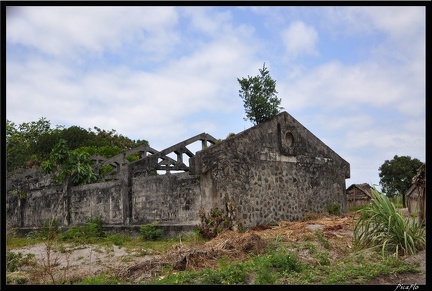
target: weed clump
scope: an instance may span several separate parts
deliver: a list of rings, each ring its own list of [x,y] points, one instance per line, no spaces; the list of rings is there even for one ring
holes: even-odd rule
[[[199,215],[201,222],[201,224],[197,227],[198,231],[204,238],[209,239],[215,238],[216,236],[224,230],[231,229],[233,224],[231,218],[230,218],[220,210],[217,208],[212,208],[207,215],[204,210],[200,210]]]
[[[164,233],[163,229],[159,228],[158,228],[156,223],[152,223],[150,224],[143,225],[140,227],[140,231],[141,237],[145,240],[156,240],[161,237]]]
[[[402,214],[386,196],[379,193],[376,189],[372,189],[372,199],[371,204],[357,211],[359,217],[354,228],[354,238],[356,247],[360,249],[365,248],[373,248],[380,249],[383,255],[390,253],[397,255],[412,255],[425,248],[426,244],[425,228],[420,225],[414,220],[408,218],[404,218]]]

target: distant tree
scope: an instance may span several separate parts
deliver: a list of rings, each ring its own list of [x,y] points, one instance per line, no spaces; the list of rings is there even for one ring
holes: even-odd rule
[[[73,150],[83,146],[86,146],[90,144],[92,136],[91,135],[87,130],[82,128],[78,126],[70,126],[70,127],[63,130],[60,134],[60,138],[66,140],[67,143],[70,150]]]
[[[419,160],[415,158],[413,159],[409,156],[398,156],[396,154],[392,160],[386,160],[379,168],[380,185],[382,186],[382,192],[386,194],[390,198],[401,194],[402,198],[403,207],[406,207],[405,194],[412,185],[412,179],[415,175],[418,169],[423,163]]]
[[[139,140],[135,141],[128,138],[120,134],[117,134],[116,130],[113,129],[110,131],[103,130],[95,126],[94,127],[95,133],[89,129],[90,134],[91,133],[92,137],[90,145],[97,146],[103,146],[107,145],[111,146],[115,146],[123,150],[127,150],[144,144],[149,145],[148,140]]]
[[[60,141],[61,137],[61,132],[62,132],[64,128],[62,127],[56,127],[58,128],[52,130],[48,132],[43,133],[37,137],[37,141],[34,147],[34,153],[38,156],[39,160],[40,161],[44,161],[48,159],[51,152],[55,145]]]
[[[25,122],[18,125],[11,121],[7,120],[6,125],[6,159],[7,173],[22,167],[24,168],[40,162],[43,158],[39,155],[38,148],[39,137],[47,134],[51,134],[52,130],[50,127],[50,122],[43,117],[37,121],[29,122]]]
[[[269,72],[264,63],[262,69],[259,69],[260,75],[254,76],[255,77],[248,76],[248,78],[237,79],[241,88],[239,91],[239,96],[243,99],[246,116],[247,117],[243,119],[252,121],[254,125],[270,120],[278,114],[284,107],[280,107],[281,101],[277,96],[276,85],[276,81],[271,78]]]

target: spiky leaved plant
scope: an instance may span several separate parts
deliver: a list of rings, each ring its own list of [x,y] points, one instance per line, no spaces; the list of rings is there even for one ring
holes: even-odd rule
[[[396,255],[411,255],[425,248],[426,244],[425,228],[418,224],[414,219],[404,218],[402,214],[386,196],[380,193],[374,188],[372,188],[372,201],[369,205],[357,211],[358,217],[355,223],[354,230],[354,236],[355,246],[360,249],[372,248],[381,249],[382,255],[390,253]]]

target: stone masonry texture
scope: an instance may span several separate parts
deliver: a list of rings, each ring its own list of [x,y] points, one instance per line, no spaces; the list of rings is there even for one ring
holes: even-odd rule
[[[33,179],[14,180],[13,176],[8,176],[7,186],[6,217],[12,226],[24,228],[41,227],[46,219],[58,218],[65,227],[83,224],[90,218],[100,217],[105,225],[118,226],[136,226],[156,222],[162,225],[195,226],[200,224],[199,213],[200,209],[206,212],[216,208],[231,214],[236,226],[244,228],[275,223],[282,220],[293,221],[303,219],[308,213],[323,212],[333,206],[338,206],[342,214],[346,209],[345,180],[350,177],[350,165],[290,115],[286,112],[282,112],[273,119],[255,126],[199,151],[189,159],[189,171],[154,176],[149,174],[149,165],[155,162],[149,157],[133,162],[123,167],[117,180],[72,187],[66,194],[61,187],[50,182],[50,176],[33,175]]]

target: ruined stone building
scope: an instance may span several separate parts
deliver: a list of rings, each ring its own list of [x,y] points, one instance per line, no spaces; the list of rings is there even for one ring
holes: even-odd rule
[[[230,214],[237,226],[247,228],[262,224],[269,224],[283,220],[300,220],[311,212],[325,212],[329,206],[338,206],[343,214],[346,209],[345,180],[350,177],[350,165],[289,114],[283,111],[273,119],[250,128],[219,142],[208,134],[203,133],[161,151],[145,147],[130,150],[142,154],[138,161],[126,162],[127,153],[108,159],[95,156],[95,166],[106,164],[117,165],[110,181],[72,187],[67,195],[62,195],[61,186],[52,185],[49,177],[35,173],[27,174],[27,180],[23,178],[26,174],[14,175],[21,178],[20,195],[7,195],[7,219],[16,227],[40,227],[46,219],[59,218],[65,227],[85,223],[88,218],[100,217],[106,226],[121,227],[131,227],[156,222],[168,229],[194,227],[200,223],[199,210],[207,212],[216,208]],[[7,182],[8,193],[12,193],[18,182],[10,175]],[[195,142],[202,142],[202,150],[193,153],[188,147]],[[151,175],[156,171],[166,171],[165,175]]]

